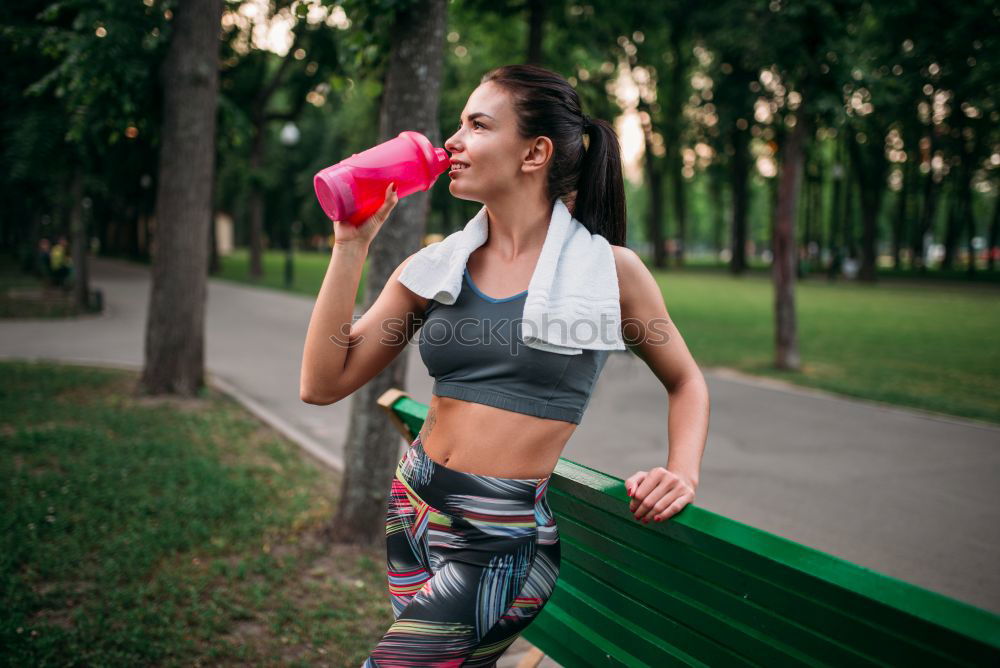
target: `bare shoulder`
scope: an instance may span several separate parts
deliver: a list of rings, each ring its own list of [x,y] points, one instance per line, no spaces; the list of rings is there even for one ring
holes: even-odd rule
[[[412,291],[399,280],[399,278],[407,265],[415,255],[421,252],[418,250],[411,254],[402,261],[393,272],[390,277],[388,282],[394,291],[398,291],[405,296],[412,302],[414,309],[422,311],[426,310],[430,300]]]
[[[668,312],[663,292],[653,273],[635,252],[625,247],[613,246],[620,289],[622,336],[628,348],[644,361],[668,390],[676,387],[685,379],[700,373],[681,334]]]
[[[614,257],[619,287],[620,299],[623,305],[635,301],[636,287],[646,283],[647,277],[652,280],[652,275],[640,257],[631,249],[625,246],[611,245]]]

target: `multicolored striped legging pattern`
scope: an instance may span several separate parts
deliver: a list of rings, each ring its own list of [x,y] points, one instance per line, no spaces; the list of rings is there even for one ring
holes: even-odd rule
[[[395,620],[361,668],[416,667],[491,666],[540,612],[552,594],[559,573],[560,549],[558,529],[546,497],[550,477],[521,479],[494,477],[458,471],[433,461],[424,450],[418,434],[400,461],[391,486],[386,517],[387,565],[388,586]]]

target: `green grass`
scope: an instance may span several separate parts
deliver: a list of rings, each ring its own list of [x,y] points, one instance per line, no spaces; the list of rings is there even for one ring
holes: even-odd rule
[[[820,277],[798,282],[795,292],[801,372],[781,372],[773,369],[774,341],[773,288],[768,276],[737,277],[700,271],[654,271],[672,318],[700,366],[723,366],[857,397],[1000,423],[1000,346],[996,343],[1000,324],[1000,290],[990,286],[887,280],[874,286],[855,283],[828,283]]]
[[[285,255],[283,251],[266,251],[262,257],[263,275],[255,281],[249,277],[249,249],[240,248],[225,256],[220,257],[220,272],[213,277],[275,289],[286,290],[284,278],[285,264]],[[293,284],[289,291],[314,297],[318,294],[330,261],[330,254],[311,251],[299,251],[294,254]],[[366,259],[356,297],[356,303],[360,303],[362,292],[360,288],[364,285],[368,264]]]
[[[229,399],[207,389],[199,399],[166,400],[133,396],[136,373],[43,363],[5,362],[0,363],[0,436],[2,481],[0,563],[0,637],[4,665],[358,665],[392,622],[381,551],[325,544],[319,532],[331,516],[339,475],[326,470]]]
[[[773,370],[774,332],[773,288],[767,268],[757,267],[741,278],[732,278],[723,268],[694,263],[682,270],[653,271],[665,296],[669,311],[700,366],[722,366],[861,398],[1000,423],[1000,343],[1000,288],[995,273],[979,272],[975,281],[962,281],[960,272],[932,272],[926,276],[883,269],[875,286],[849,281],[828,282],[822,273],[798,281],[796,291],[799,350],[803,367],[798,373]],[[327,254],[298,254],[296,291],[316,297],[329,260]],[[267,280],[276,286],[282,277],[283,257],[278,251],[266,254]],[[246,275],[246,253],[225,257],[225,273],[235,280]]]

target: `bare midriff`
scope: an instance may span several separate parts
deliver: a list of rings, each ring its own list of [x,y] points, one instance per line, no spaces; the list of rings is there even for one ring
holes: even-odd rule
[[[497,477],[514,478],[542,478],[552,474],[565,445],[578,425],[566,421],[543,418],[458,399],[433,395],[430,406],[419,437],[425,451],[432,460],[454,470]]]

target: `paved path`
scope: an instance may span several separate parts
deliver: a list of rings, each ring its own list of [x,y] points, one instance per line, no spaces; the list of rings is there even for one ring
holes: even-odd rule
[[[712,398],[711,424],[696,505],[881,572],[1000,613],[1000,427],[920,413],[754,379],[721,369],[705,371]],[[324,408],[299,401],[298,386],[302,349],[314,299],[210,278],[207,307],[207,365],[214,380],[336,466],[348,425],[349,400]],[[144,266],[110,259],[93,261],[93,283],[104,291],[107,314],[68,321],[0,321],[0,356],[62,359],[141,367],[150,274]],[[584,419],[564,451],[565,457],[623,478],[666,462],[666,392],[641,360],[618,351],[610,356]],[[417,400],[429,402],[431,382],[413,341],[409,347],[409,391]]]

